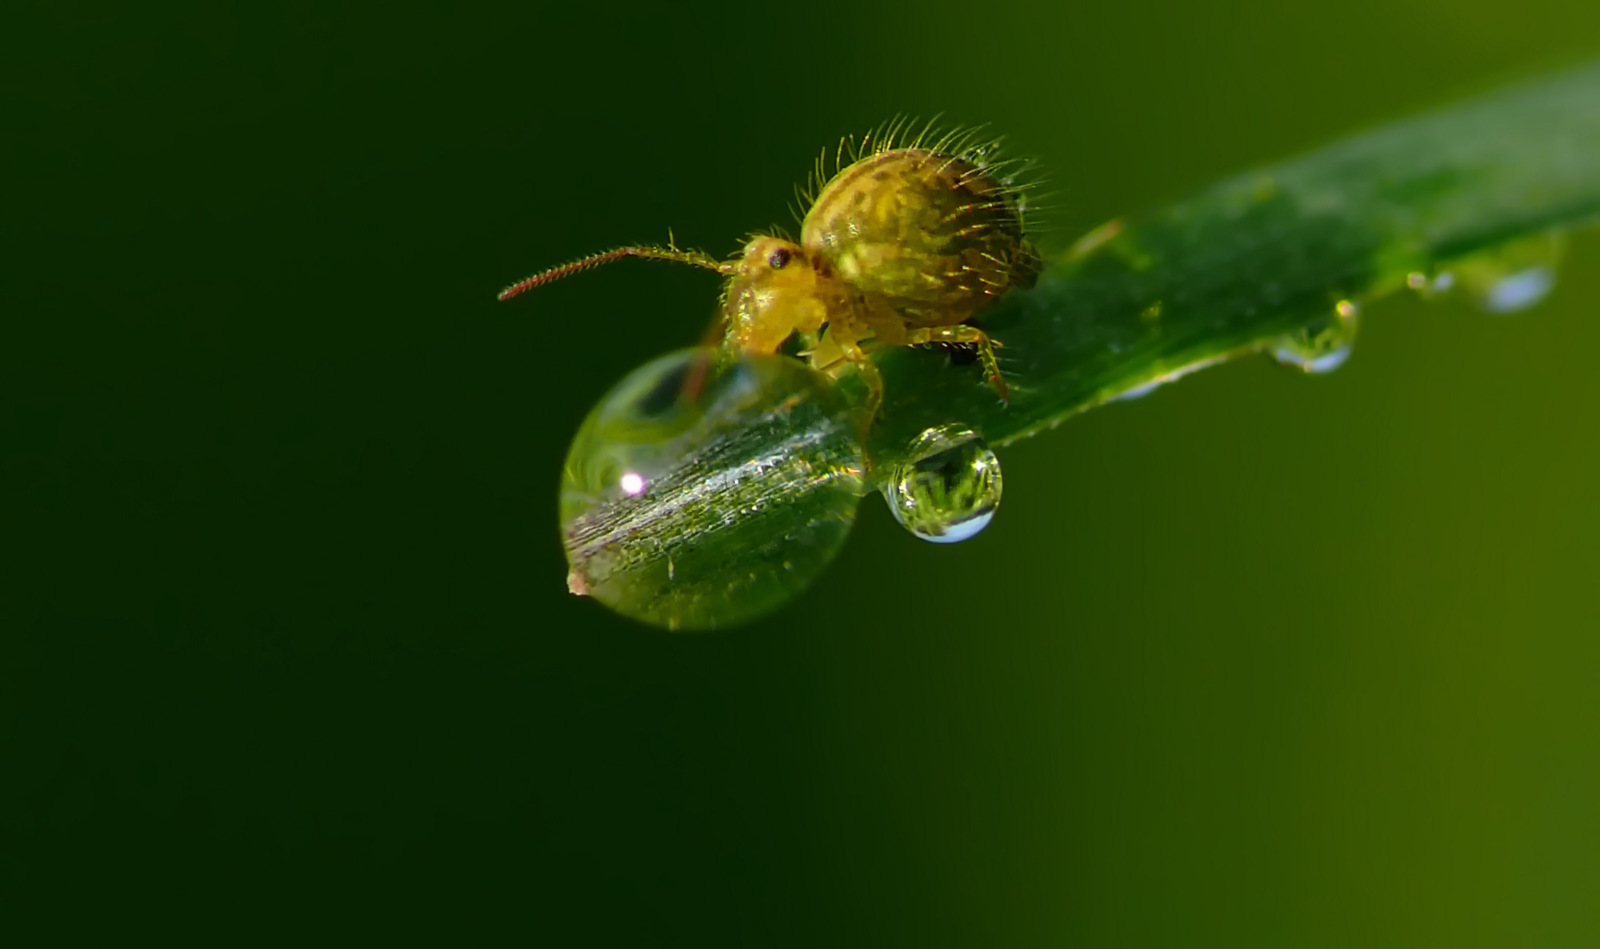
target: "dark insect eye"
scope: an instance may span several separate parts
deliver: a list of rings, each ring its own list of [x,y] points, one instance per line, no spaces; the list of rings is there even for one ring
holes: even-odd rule
[[[791,255],[787,249],[780,248],[775,250],[769,255],[768,264],[770,268],[776,270],[784,268],[790,261]]]

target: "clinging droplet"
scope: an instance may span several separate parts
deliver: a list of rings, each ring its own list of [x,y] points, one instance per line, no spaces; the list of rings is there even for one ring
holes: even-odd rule
[[[1428,300],[1434,299],[1446,293],[1454,287],[1456,280],[1455,274],[1448,270],[1437,270],[1432,272],[1420,271],[1411,272],[1406,279],[1407,287],[1416,293],[1421,299]]]
[[[1437,269],[1408,273],[1406,285],[1424,299],[1434,299],[1456,290],[1483,311],[1498,314],[1521,312],[1542,302],[1554,287],[1558,266],[1565,255],[1566,236],[1559,232],[1550,232],[1521,239],[1465,257],[1452,260]]]
[[[1501,314],[1520,312],[1536,305],[1544,300],[1554,287],[1556,270],[1565,252],[1565,236],[1557,231],[1519,240],[1460,262],[1455,267],[1463,288],[1480,308],[1487,312]]]
[[[1548,267],[1534,266],[1508,274],[1485,287],[1479,295],[1480,306],[1488,312],[1501,314],[1518,312],[1536,305],[1548,296],[1554,285],[1554,271]]]
[[[1331,314],[1316,320],[1301,329],[1281,337],[1272,344],[1271,353],[1279,363],[1309,373],[1326,373],[1338,368],[1348,359],[1359,328],[1359,308],[1354,302],[1346,300],[1337,303]]]
[[[961,424],[949,424],[924,430],[909,446],[904,461],[895,466],[880,488],[895,517],[911,534],[934,543],[954,543],[974,537],[990,523],[1001,499],[1002,478],[998,459],[979,435]]]

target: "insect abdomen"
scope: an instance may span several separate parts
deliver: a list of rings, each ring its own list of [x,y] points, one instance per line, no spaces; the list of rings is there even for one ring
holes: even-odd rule
[[[1033,253],[1023,240],[1023,224],[1014,189],[996,180],[981,166],[966,159],[919,148],[903,148],[866,156],[838,174],[824,189],[804,220],[801,244],[827,269],[859,291],[881,297],[913,324],[934,326],[961,323],[1012,286],[1031,279]]]

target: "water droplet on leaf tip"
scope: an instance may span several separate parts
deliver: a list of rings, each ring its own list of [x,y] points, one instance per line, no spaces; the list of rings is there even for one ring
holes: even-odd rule
[[[695,399],[680,398],[682,381],[705,369],[706,350],[684,350],[656,360],[629,374],[597,403],[571,444],[563,475],[560,517],[569,564],[568,590],[591,597],[623,615],[671,630],[700,630],[733,625],[777,608],[808,587],[844,545],[864,490],[864,455],[851,411],[828,378],[789,356],[745,356],[711,369]]]

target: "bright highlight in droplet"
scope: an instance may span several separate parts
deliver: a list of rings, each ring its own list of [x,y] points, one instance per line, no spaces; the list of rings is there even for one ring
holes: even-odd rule
[[[684,349],[650,362],[619,381],[595,406],[572,441],[563,470],[560,517],[569,570],[567,588],[623,615],[674,631],[725,628],[775,609],[809,587],[844,545],[865,490],[865,459],[852,409],[827,376],[787,356],[742,355],[725,364],[714,364],[707,349]],[[701,379],[693,397],[683,394],[691,378]]]

